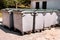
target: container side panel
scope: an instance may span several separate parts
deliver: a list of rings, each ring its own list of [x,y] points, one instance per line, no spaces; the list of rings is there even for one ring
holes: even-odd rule
[[[23,14],[25,15],[22,20],[23,26],[23,30],[24,32],[29,31],[31,31],[33,27],[33,16],[32,18],[31,14]]]
[[[37,17],[36,15],[36,21],[35,19],[36,24],[35,25],[35,29],[43,29],[43,14],[42,13],[38,13]]]
[[[19,13],[15,12],[14,15],[14,27],[20,31],[22,31],[22,15]]]
[[[53,12],[51,16],[52,16],[51,19],[52,17],[51,21],[52,19],[52,25],[58,24],[58,20],[57,22],[58,18],[58,17],[56,13],[57,12]]]
[[[44,17],[44,26],[46,27],[50,27],[51,25],[51,21],[52,23],[51,18],[51,14],[50,13],[46,13],[46,15]]]
[[[6,12],[1,13],[3,14],[3,25],[4,25],[10,28],[9,19],[9,14],[10,13]]]

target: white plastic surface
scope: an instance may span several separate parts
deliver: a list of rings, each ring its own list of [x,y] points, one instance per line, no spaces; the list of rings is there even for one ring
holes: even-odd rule
[[[22,25],[23,23],[22,27],[23,25],[23,30],[24,32],[29,31],[31,31],[33,27],[33,16],[30,15],[32,14],[23,14],[25,15],[22,19]]]
[[[51,21],[52,23],[51,18],[51,14],[50,13],[46,13],[46,15],[44,17],[44,27],[50,27],[51,25]]]
[[[37,17],[36,15],[35,25],[35,29],[43,29],[43,14],[42,13],[38,13]]]
[[[54,11],[52,15],[51,14],[52,18],[51,16],[52,20],[51,18],[52,22],[52,25],[58,24],[58,20],[57,22],[58,17],[56,13]]]

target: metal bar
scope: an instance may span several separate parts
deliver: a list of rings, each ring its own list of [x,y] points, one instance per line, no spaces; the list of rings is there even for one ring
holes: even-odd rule
[[[13,16],[13,12],[11,12],[10,17],[10,29],[13,30],[14,30],[14,21]]]
[[[36,13],[34,13],[33,18],[33,33],[35,33],[35,21]]]

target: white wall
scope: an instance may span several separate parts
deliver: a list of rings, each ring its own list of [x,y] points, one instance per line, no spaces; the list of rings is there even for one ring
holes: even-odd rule
[[[37,2],[33,1],[31,3],[31,8],[35,8],[36,4],[35,3]]]
[[[40,2],[39,5],[40,8],[42,8],[42,1],[32,1],[31,4],[31,8],[35,8],[36,6],[36,2]]]
[[[49,0],[51,1],[47,0],[47,8],[59,9],[60,9],[60,0]]]
[[[60,9],[60,0],[47,0],[47,8],[50,9]],[[31,4],[31,8],[35,8],[36,4],[37,1],[36,1],[32,1]],[[43,1],[38,1],[39,2],[40,2],[40,8],[42,8],[42,3]]]

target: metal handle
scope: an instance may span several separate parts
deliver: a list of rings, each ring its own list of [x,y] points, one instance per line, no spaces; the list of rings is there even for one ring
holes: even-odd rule
[[[23,17],[26,15],[22,14],[22,18]]]
[[[47,15],[45,14],[47,13],[43,13],[43,16]]]
[[[36,13],[36,16],[38,16],[38,13]]]
[[[31,13],[32,17],[34,14],[35,13]]]

